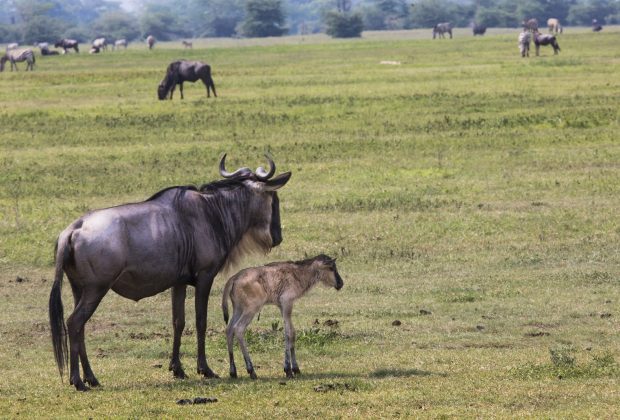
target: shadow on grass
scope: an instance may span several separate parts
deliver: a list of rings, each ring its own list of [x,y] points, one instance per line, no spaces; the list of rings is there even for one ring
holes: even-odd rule
[[[381,368],[383,369],[378,369],[368,375],[372,378],[402,377],[410,377],[439,376],[444,377],[449,376],[445,373],[439,373],[416,369],[401,369]]]

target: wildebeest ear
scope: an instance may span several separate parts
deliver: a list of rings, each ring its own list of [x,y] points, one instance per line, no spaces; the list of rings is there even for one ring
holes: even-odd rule
[[[279,175],[274,178],[269,180],[264,183],[265,187],[265,190],[270,191],[274,191],[280,188],[286,184],[289,180],[292,174],[291,172],[286,172],[284,173]]]

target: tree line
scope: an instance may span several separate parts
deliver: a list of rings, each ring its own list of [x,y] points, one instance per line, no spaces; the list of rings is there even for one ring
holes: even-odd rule
[[[437,22],[450,22],[455,26],[466,26],[474,22],[490,27],[518,27],[524,18],[537,18],[541,23],[550,17],[557,17],[565,25],[590,25],[594,18],[601,24],[620,24],[620,0],[144,0],[138,11],[126,11],[114,0],[0,0],[0,42],[30,43],[55,40],[64,37],[77,39],[83,42],[103,36],[113,39],[125,38],[129,40],[143,39],[148,35],[153,35],[159,40],[201,37],[262,37],[325,32],[333,36],[359,36],[362,30],[389,30],[433,27]]]

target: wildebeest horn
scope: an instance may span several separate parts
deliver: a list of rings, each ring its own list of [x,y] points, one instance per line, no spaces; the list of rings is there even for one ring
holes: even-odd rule
[[[225,162],[226,154],[224,154],[220,162],[219,169],[220,175],[225,178],[231,178],[239,176],[249,176],[253,173],[252,172],[249,168],[246,167],[240,168],[235,171],[231,173],[227,172],[225,168]]]
[[[270,169],[268,173],[263,167],[258,167],[255,173],[257,179],[261,181],[266,181],[271,178],[274,174],[276,169],[275,164],[271,158],[266,154],[265,153],[265,157],[268,159]]]

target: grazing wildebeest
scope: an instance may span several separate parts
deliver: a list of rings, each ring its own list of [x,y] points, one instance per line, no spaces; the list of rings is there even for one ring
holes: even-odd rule
[[[249,268],[241,271],[229,279],[224,288],[222,300],[222,308],[225,322],[228,322],[228,299],[231,299],[233,306],[233,315],[226,329],[230,368],[229,372],[231,377],[236,378],[237,374],[233,353],[233,339],[237,338],[244,357],[246,368],[252,379],[257,379],[244,338],[244,332],[254,317],[265,304],[278,305],[284,320],[285,344],[284,370],[289,378],[300,371],[295,355],[295,331],[291,319],[293,302],[305,294],[315,285],[320,282],[329,287],[334,287],[338,290],[342,288],[343,281],[337,270],[335,260],[322,254],[312,258],[295,262],[286,262],[272,263],[261,267]]]
[[[173,62],[168,66],[165,77],[160,83],[158,87],[158,99],[163,100],[167,97],[172,98],[175,87],[178,83],[180,89],[181,99],[183,99],[183,85],[184,81],[195,82],[200,79],[206,87],[207,91],[207,97],[210,97],[210,90],[212,90],[215,97],[217,97],[214,83],[211,74],[211,68],[208,64],[198,61],[188,61],[183,60]]]
[[[126,49],[128,45],[128,43],[126,39],[119,39],[115,41],[114,45],[115,49],[117,49],[121,47],[123,47]]]
[[[598,23],[597,19],[593,19],[592,22],[592,29],[594,32],[598,32],[602,30],[604,28]]]
[[[7,51],[5,55],[0,58],[0,72],[4,71],[5,62],[10,61],[11,65],[11,71],[18,71],[16,63],[25,61],[27,62],[26,71],[30,70],[34,71],[35,57],[32,49],[28,48],[24,49],[12,50]]]
[[[63,48],[63,54],[66,54],[68,49],[74,49],[76,53],[79,53],[79,50],[78,41],[71,39],[62,39],[60,40],[54,44],[55,48]]]
[[[560,23],[559,19],[555,18],[550,18],[547,20],[547,24],[549,32],[554,34],[563,33],[563,28]]]
[[[107,49],[107,41],[105,37],[95,39],[92,43],[92,47],[95,48],[96,48],[100,51],[106,51]]]
[[[529,53],[531,40],[531,32],[527,30],[525,30],[519,34],[518,41],[518,46],[522,57],[529,57]]]
[[[486,26],[474,23],[472,27],[473,34],[474,36],[479,35],[484,35],[487,29],[487,27]]]
[[[193,42],[184,40],[181,41],[181,42],[184,47],[187,48],[192,49],[193,47]]]
[[[433,39],[435,39],[437,35],[438,36],[442,38],[445,38],[445,33],[447,33],[450,35],[450,39],[452,39],[452,28],[451,23],[447,22],[443,22],[445,23],[437,23],[433,29]]]
[[[156,41],[155,37],[151,35],[149,35],[146,39],[147,44],[150,50],[151,49],[152,49]]]
[[[535,30],[534,35],[534,42],[536,50],[536,56],[539,56],[540,45],[541,46],[551,45],[554,50],[554,54],[557,55],[560,50],[560,47],[557,41],[555,36],[551,34],[542,34]]]
[[[265,252],[280,244],[282,239],[277,190],[287,183],[292,173],[287,172],[274,177],[275,165],[269,157],[269,172],[260,167],[254,172],[245,167],[230,173],[225,170],[225,154],[220,161],[220,173],[225,179],[197,187],[193,186],[171,187],[160,191],[144,202],[123,205],[89,212],[72,223],[58,237],[55,254],[55,278],[49,298],[49,316],[54,353],[61,377],[69,358],[70,384],[81,392],[99,384],[88,361],[84,337],[84,326],[110,288],[122,296],[137,301],[172,288],[173,327],[174,331],[172,355],[169,368],[177,379],[186,377],[179,356],[181,338],[185,324],[185,299],[187,285],[195,286],[197,346],[197,372],[207,377],[217,377],[207,364],[205,352],[205,336],[209,295],[214,278],[222,269],[253,250]],[[63,272],[67,274],[76,307],[65,323],[61,295]],[[80,378],[80,361],[85,379]],[[67,336],[69,340],[69,349],[67,353]]]
[[[41,55],[44,56],[59,55],[59,52],[55,50],[51,50],[47,47],[43,48],[41,48]]]
[[[533,18],[531,19],[522,21],[522,26],[524,30],[528,30],[531,32],[538,31],[538,27],[539,28],[537,19]]]

